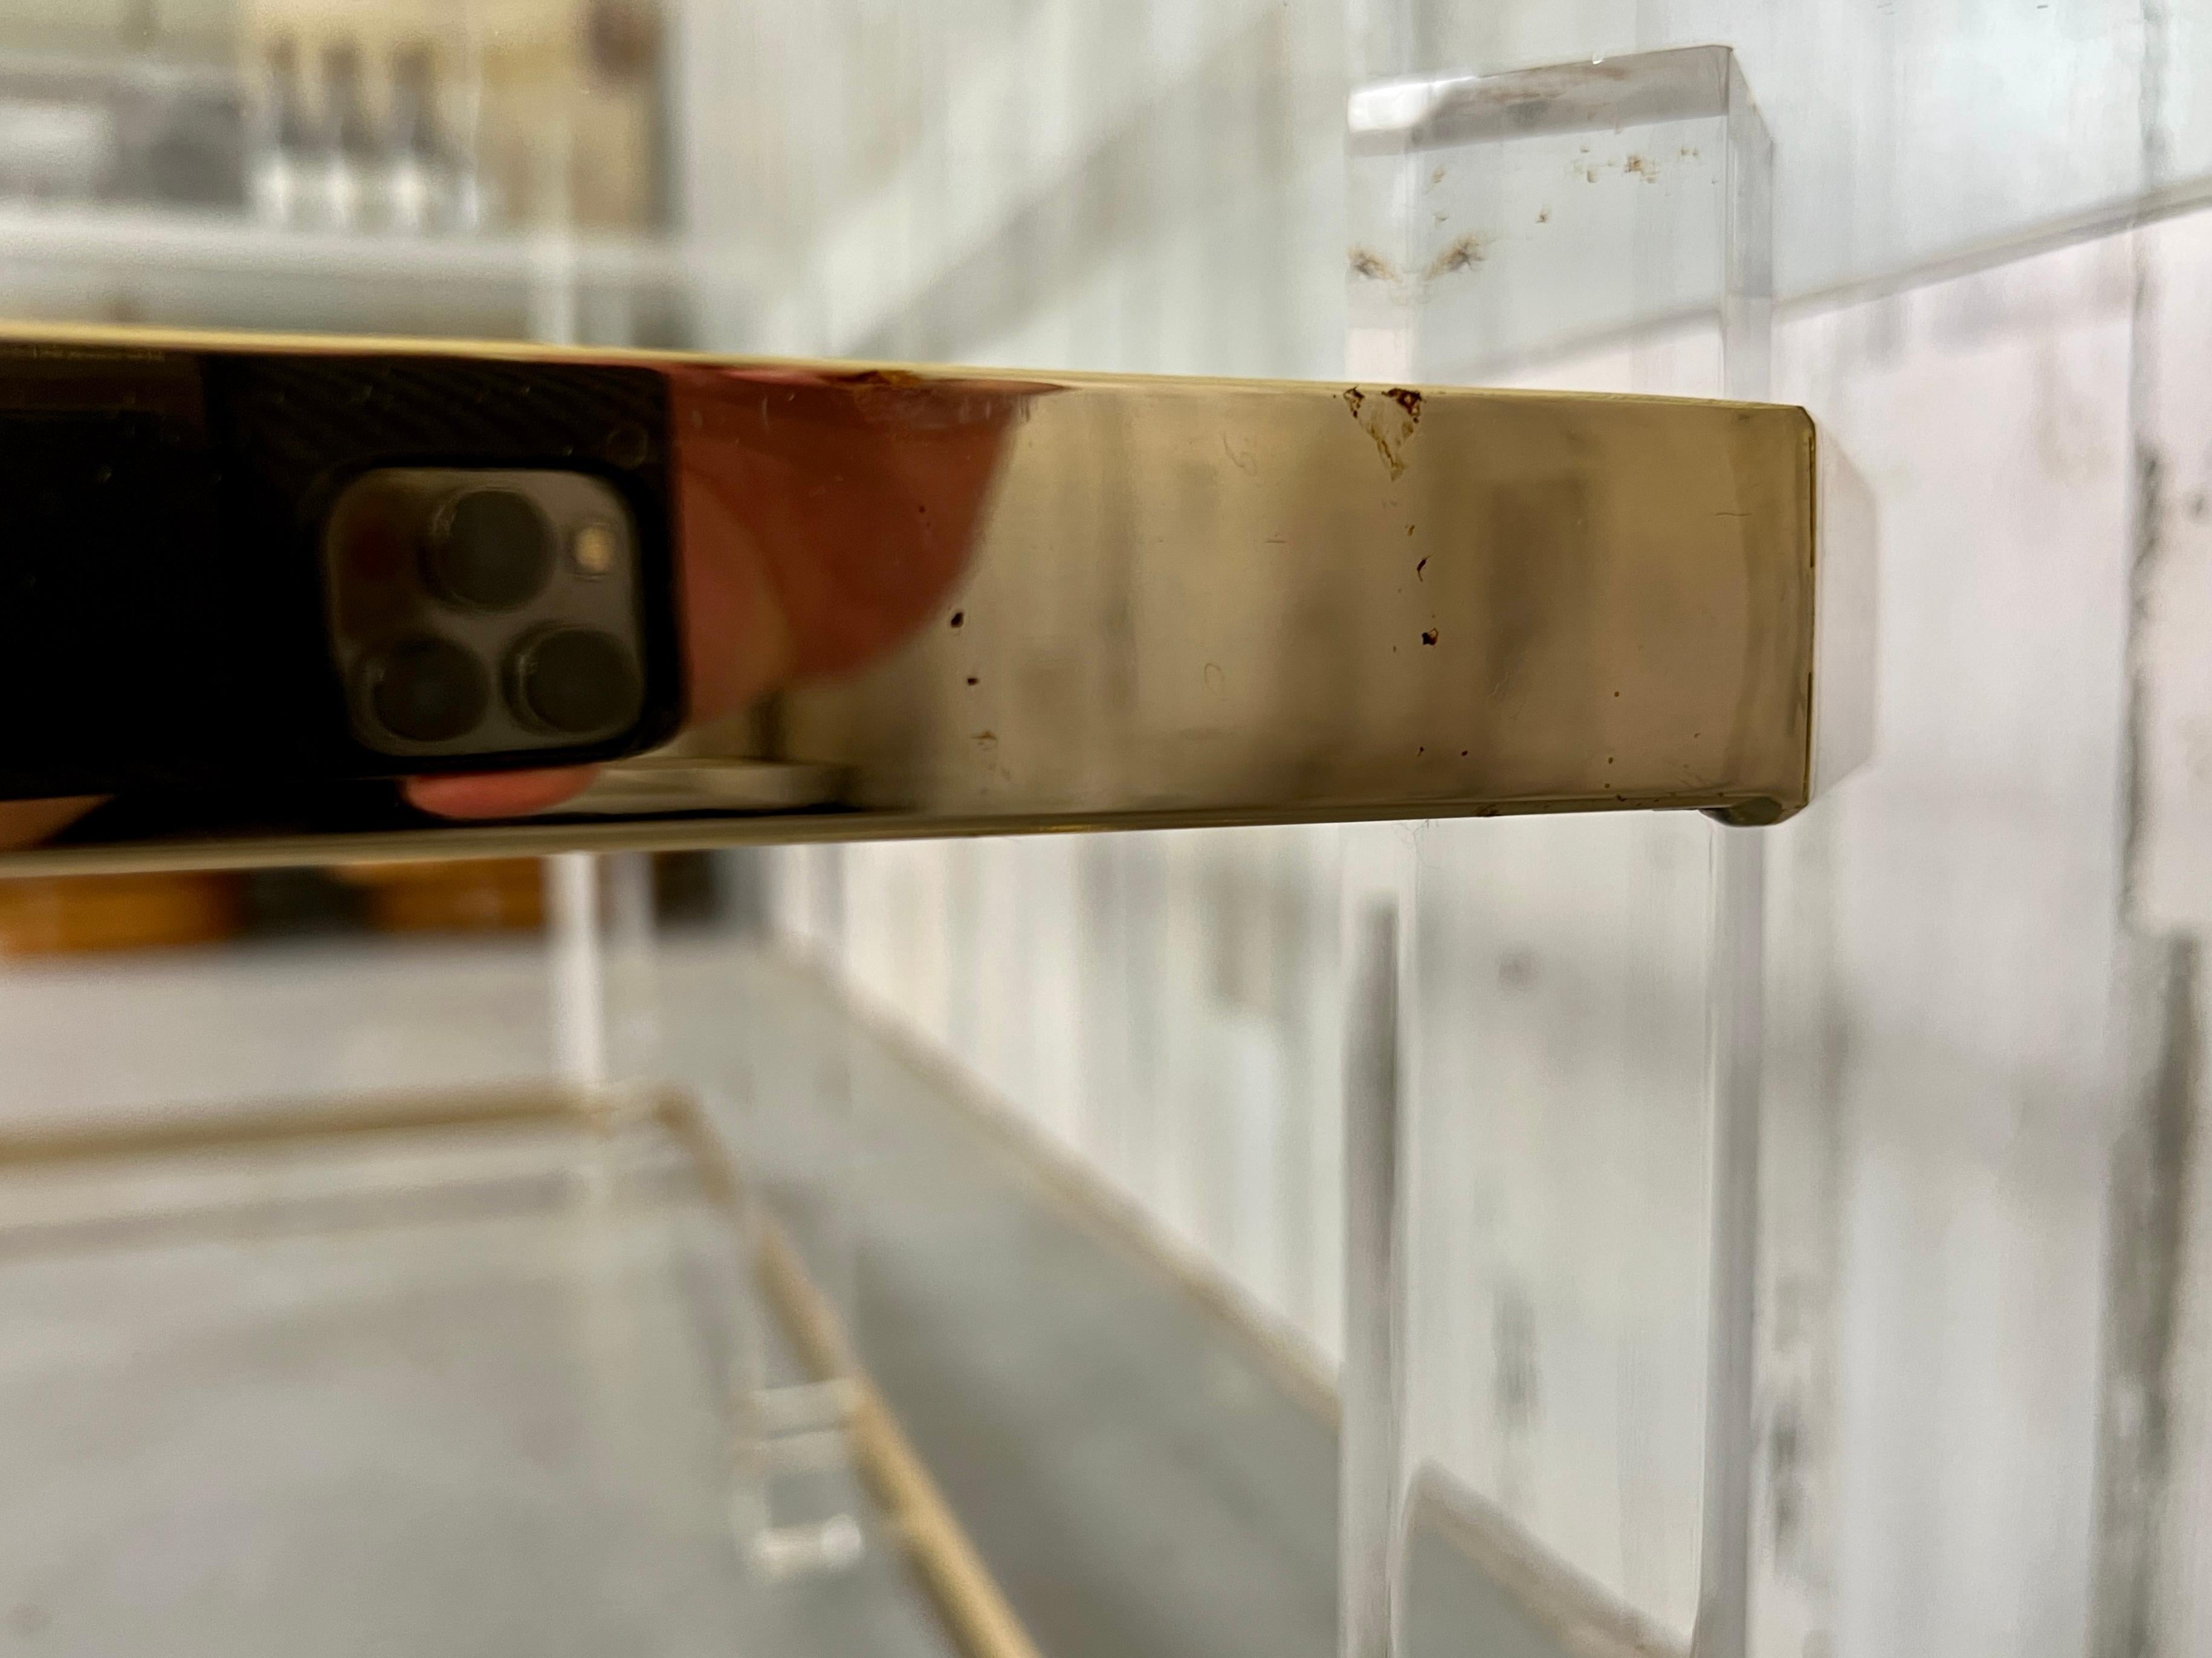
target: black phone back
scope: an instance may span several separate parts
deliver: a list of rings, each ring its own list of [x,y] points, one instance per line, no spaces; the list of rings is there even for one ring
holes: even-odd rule
[[[651,368],[459,355],[198,349],[20,342],[0,343],[0,799],[198,789],[231,780],[310,784],[414,773],[570,764],[639,751],[673,732],[682,705],[666,400],[661,376]],[[389,467],[560,470],[595,478],[617,494],[635,529],[641,585],[641,712],[620,732],[562,746],[396,758],[359,738],[331,640],[319,539],[332,502],[352,479]]]

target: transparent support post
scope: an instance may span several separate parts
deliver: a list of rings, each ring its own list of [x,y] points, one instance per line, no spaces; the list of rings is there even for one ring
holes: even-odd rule
[[[1708,1078],[1711,1099],[1711,1284],[1704,1491],[1698,1603],[1692,1648],[1698,1658],[1743,1658],[1748,1651],[1759,1278],[1759,1200],[1764,997],[1765,849],[1760,830],[1722,828],[1714,844],[1713,932],[1708,982]]]
[[[746,1558],[755,1570],[773,1582],[846,1569],[857,1562],[865,1552],[865,1533],[841,1495],[853,1479],[851,1434],[859,1392],[848,1378],[834,1376],[816,1382],[757,1382],[740,1400],[733,1446],[739,1476],[738,1526]],[[805,1495],[808,1486],[823,1486],[832,1493],[825,1512],[811,1511]]]
[[[1404,1472],[1406,1276],[1401,1193],[1398,965],[1401,916],[1395,899],[1370,901],[1352,921],[1346,1009],[1344,1117],[1345,1311],[1340,1395],[1339,1518],[1339,1658],[1395,1658],[1401,1647],[1407,1517]]]
[[[658,1050],[659,1034],[656,915],[653,857],[646,852],[623,852],[604,855],[610,940],[607,1027],[610,1063],[616,1076],[626,1081],[649,1074]]]
[[[549,933],[550,1018],[556,1075],[565,1085],[595,1091],[607,1082],[607,1023],[602,940],[599,908],[599,859],[593,853],[560,853],[544,860],[546,911]]]
[[[1694,46],[1493,73],[1442,72],[1417,61],[1413,9],[1401,0],[1347,0],[1355,83],[1348,105],[1347,372],[1355,378],[1763,399],[1772,394],[1772,144],[1734,53],[1723,46]],[[1759,1459],[1762,1149],[1767,836],[1748,825],[1712,829],[1705,961],[1709,1200],[1701,1524],[1693,1587],[1677,1575],[1661,1586],[1665,1621],[1691,1636],[1698,1658],[1741,1658],[1749,1649],[1758,1576],[1753,1495]],[[1616,857],[1680,830],[1620,825]],[[1594,896],[1583,924],[1620,925],[1601,909]]]
[[[550,231],[541,235],[532,246],[527,296],[527,328],[532,337],[544,343],[565,344],[580,343],[582,323],[578,261],[572,237]]]
[[[743,1203],[744,1246],[762,1279],[805,1284],[803,1327],[773,1336],[758,1319],[732,1406],[732,1521],[741,1550],[752,1567],[770,1582],[802,1579],[850,1568],[866,1554],[866,1535],[856,1512],[853,1433],[860,1391],[850,1371],[858,1343],[854,1317],[856,1228],[849,1211],[856,1182],[850,1020],[841,1018],[825,1062],[807,1083],[799,1108],[759,1100],[752,1114],[758,1139],[776,1140],[753,1147],[764,1163],[773,1163],[776,1187],[796,1199],[787,1215],[771,1212],[760,1169],[748,1182]],[[829,846],[809,850],[817,966],[836,975],[846,962],[847,851]],[[782,1325],[795,1316],[787,1296]]]
[[[1767,840],[1759,829],[1722,826],[1713,830],[1713,938],[1708,969],[1708,1057],[1712,1181],[1705,1497],[1698,1607],[1692,1648],[1698,1658],[1747,1658],[1752,1643],[1754,1483],[1759,1464],[1761,1262]],[[1725,149],[1721,347],[1723,392],[1732,399],[1760,400],[1772,396],[1772,143],[1732,52],[1726,52],[1722,97]]]
[[[528,292],[528,326],[532,337],[547,343],[580,343],[583,301],[571,197],[573,171],[573,134],[564,119],[554,131],[541,134],[535,152],[538,176],[535,180],[537,227],[532,239]]]
[[[590,853],[561,853],[544,860],[546,920],[550,935],[551,1018],[556,1076],[568,1086],[597,1090],[606,1083],[608,1013],[599,903],[599,859]],[[527,296],[527,328],[532,337],[549,344],[574,344],[580,338],[577,258],[568,210],[568,149],[564,133],[560,143],[548,145],[541,230],[532,246]],[[471,84],[478,84],[484,26],[479,7],[471,4],[465,9]],[[469,116],[472,125],[479,113],[472,103]]]

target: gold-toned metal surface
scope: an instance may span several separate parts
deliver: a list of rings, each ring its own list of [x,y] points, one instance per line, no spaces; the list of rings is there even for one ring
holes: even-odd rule
[[[973,565],[930,629],[856,678],[787,694],[780,722],[786,757],[850,768],[850,804],[876,813],[960,820],[1039,817],[1085,824],[1133,813],[1224,819],[1682,805],[1787,813],[1808,799],[1814,605],[1814,432],[1801,411],[1782,408],[1514,393],[1156,382],[1082,385],[1036,402],[1013,439]]]
[[[716,726],[502,821],[225,824],[147,840],[78,839],[0,855],[0,873],[1142,826],[1429,817],[1595,809],[1699,808],[1753,823],[1789,816],[1868,750],[1873,549],[1864,493],[1798,409],[1685,400],[1469,390],[877,369],[641,355],[667,375],[684,452],[679,505],[694,681],[710,681],[774,630],[725,641],[699,623],[702,562],[763,532],[725,501],[757,499],[764,477],[809,510],[875,489],[874,517],[804,519],[772,550],[787,615],[795,584],[872,643],[811,663],[802,645],[744,720],[720,706]],[[966,500],[929,469],[946,459],[975,479]],[[884,527],[907,489],[924,531]],[[931,513],[949,510],[961,528],[929,539]]]

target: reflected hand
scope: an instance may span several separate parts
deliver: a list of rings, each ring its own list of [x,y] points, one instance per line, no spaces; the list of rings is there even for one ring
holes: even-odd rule
[[[866,371],[837,376],[778,368],[700,366],[672,369],[670,385],[678,468],[677,535],[691,722],[739,712],[783,684],[856,670],[890,651],[923,625],[954,586],[970,556],[1006,433],[1039,386],[927,379]],[[555,806],[588,786],[595,767],[416,777],[404,786],[416,807],[453,818],[508,817]]]

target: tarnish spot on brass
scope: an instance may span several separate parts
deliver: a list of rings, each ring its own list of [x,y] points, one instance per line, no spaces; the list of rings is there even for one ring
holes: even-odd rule
[[[1393,387],[1372,399],[1356,386],[1342,394],[1346,405],[1380,452],[1393,481],[1401,477],[1407,468],[1407,447],[1420,420],[1423,406],[1422,392],[1408,388]]]

